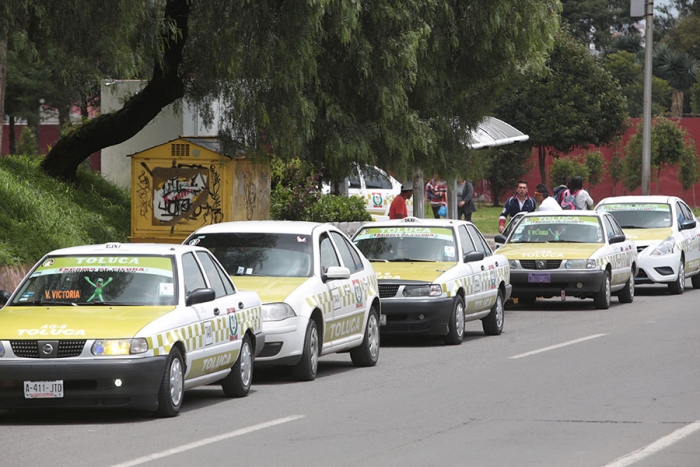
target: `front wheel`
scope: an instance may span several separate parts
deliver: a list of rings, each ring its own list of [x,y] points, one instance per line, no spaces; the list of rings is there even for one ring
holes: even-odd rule
[[[350,350],[350,354],[353,364],[358,367],[368,367],[376,365],[379,357],[380,343],[380,339],[379,324],[376,309],[372,307],[369,313],[362,344]]]
[[[184,368],[182,355],[177,347],[173,347],[169,355],[158,395],[158,408],[155,414],[159,417],[173,417],[179,414],[182,403],[184,392]]]
[[[242,341],[238,359],[227,376],[221,380],[222,389],[227,397],[244,397],[248,395],[251,386],[253,374],[253,355],[251,342],[249,336],[245,335]]]
[[[685,288],[685,272],[684,259],[682,256],[681,258],[678,270],[678,275],[676,281],[668,284],[668,288],[671,295],[679,295],[683,293]]]
[[[634,281],[634,277],[630,276],[630,277],[622,290],[619,292],[618,297],[620,303],[632,303],[634,299],[634,288],[635,286]]]
[[[482,319],[482,325],[485,335],[500,335],[502,331],[504,322],[503,293],[499,290],[497,294],[496,301],[492,307],[490,313]]]
[[[464,308],[464,301],[461,295],[456,295],[453,305],[453,308],[448,325],[448,334],[443,339],[446,345],[458,345],[462,343],[465,325]]]
[[[298,381],[310,381],[314,380],[316,376],[319,354],[319,341],[317,327],[315,321],[310,319],[306,331],[302,356],[300,361],[292,367],[293,377]]]
[[[597,309],[608,309],[610,305],[611,301],[611,280],[609,271],[605,270],[603,281],[601,285],[601,290],[594,295],[594,304]]]

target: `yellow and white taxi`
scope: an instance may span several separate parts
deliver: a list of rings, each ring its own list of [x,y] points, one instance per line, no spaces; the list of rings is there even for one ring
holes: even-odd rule
[[[205,246],[215,255],[240,287],[257,291],[263,302],[263,329],[266,335],[266,347],[256,359],[256,365],[291,365],[294,378],[301,381],[315,380],[319,356],[348,350],[353,364],[360,367],[375,366],[379,356],[379,321],[380,307],[376,276],[371,264],[359,252],[345,234],[331,224],[295,221],[249,221],[245,222],[228,222],[202,227],[185,239],[186,244]]]
[[[373,264],[377,274],[382,305],[381,333],[418,333],[443,336],[444,343],[455,346],[462,342],[466,322],[481,319],[484,332],[488,335],[497,335],[502,332],[504,321],[504,303],[510,297],[509,268],[506,256],[493,253],[485,239],[471,222],[442,219],[420,219],[409,217],[404,219],[367,223],[357,231],[352,239],[360,250]]]
[[[628,238],[634,241],[637,247],[639,271],[635,280],[637,284],[666,283],[671,294],[681,294],[685,289],[686,278],[691,276],[693,288],[700,288],[700,227],[693,212],[683,200],[677,197],[656,195],[654,196],[622,196],[603,199],[596,207],[596,211],[608,212],[616,218]]]
[[[179,245],[133,244],[110,243],[54,250],[40,260],[17,287],[4,308],[0,309],[0,408],[102,407],[107,408],[132,408],[153,411],[159,416],[176,416],[180,410],[185,389],[219,382],[226,396],[239,397],[247,395],[251,385],[254,355],[264,347],[261,301],[256,293],[237,290],[217,260],[204,248]]]
[[[609,309],[612,294],[617,294],[620,302],[629,304],[634,298],[634,278],[637,268],[637,252],[634,243],[626,238],[618,223],[612,215],[602,212],[576,211],[535,212],[524,214],[507,239],[497,236],[496,241],[505,244],[496,251],[508,258],[510,265],[510,280],[513,287],[513,296],[521,304],[533,304],[538,297],[550,298],[555,297],[576,297],[582,299],[593,298],[595,307],[601,309]]]

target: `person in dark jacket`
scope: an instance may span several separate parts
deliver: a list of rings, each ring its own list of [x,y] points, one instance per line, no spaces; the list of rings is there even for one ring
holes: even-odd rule
[[[463,215],[466,221],[471,221],[472,213],[476,211],[475,204],[473,198],[473,184],[470,180],[459,177],[458,180],[457,196],[458,210],[457,220],[461,220]]]
[[[527,212],[531,212],[535,211],[537,207],[535,199],[528,194],[528,187],[527,182],[523,180],[519,180],[517,186],[516,194],[510,197],[505,203],[499,218],[499,233],[502,233],[505,227],[507,216],[511,217],[518,213],[523,211]]]

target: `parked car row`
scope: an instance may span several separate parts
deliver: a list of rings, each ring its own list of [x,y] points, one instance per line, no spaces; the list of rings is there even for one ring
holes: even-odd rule
[[[181,245],[109,244],[68,248],[47,253],[29,272],[0,311],[0,409],[67,407],[126,407],[152,411],[160,417],[178,415],[186,389],[217,383],[229,398],[248,395],[256,366],[289,366],[296,381],[315,380],[320,356],[346,351],[356,367],[376,366],[380,351],[380,334],[438,335],[449,345],[461,344],[467,321],[481,320],[485,335],[500,335],[504,328],[504,305],[511,298],[526,304],[550,297],[592,299],[596,308],[608,308],[615,293],[623,304],[633,302],[635,283],[667,282],[672,293],[682,293],[686,276],[698,287],[700,255],[697,220],[682,199],[664,197],[624,198],[601,201],[596,211],[538,212],[516,216],[496,240],[495,253],[471,221],[409,218],[365,224],[350,238],[331,224],[284,221],[227,222],[204,227],[191,234]]]

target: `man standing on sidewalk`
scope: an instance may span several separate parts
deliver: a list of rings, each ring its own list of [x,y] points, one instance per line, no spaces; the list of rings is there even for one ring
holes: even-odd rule
[[[408,216],[408,212],[406,202],[408,200],[412,197],[413,193],[413,188],[411,182],[406,182],[401,187],[401,193],[395,197],[391,204],[389,211],[389,219],[402,219]]]
[[[499,233],[502,233],[505,227],[507,216],[511,217],[518,213],[523,211],[527,212],[531,212],[535,211],[537,207],[535,199],[529,196],[527,182],[523,180],[519,180],[517,186],[516,194],[510,197],[505,203],[499,218]]]

